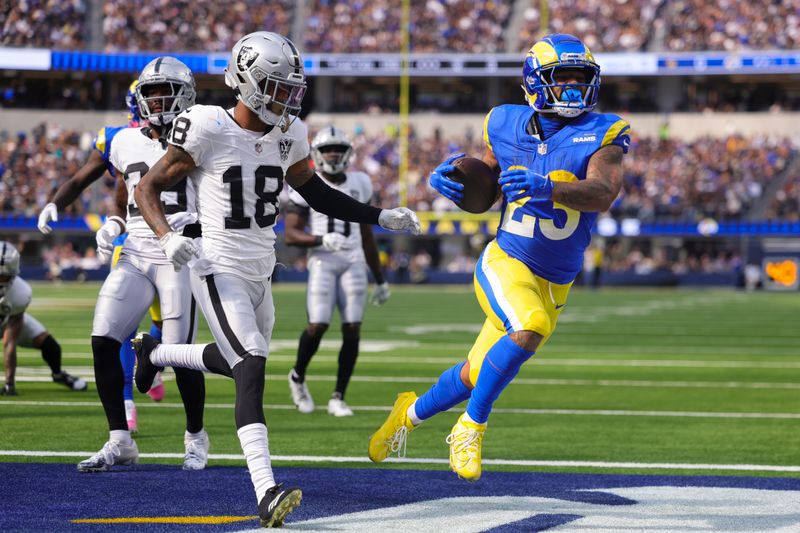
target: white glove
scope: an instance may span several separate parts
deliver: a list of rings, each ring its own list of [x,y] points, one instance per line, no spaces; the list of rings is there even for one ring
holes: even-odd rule
[[[384,282],[376,285],[371,295],[370,299],[370,303],[376,306],[380,306],[386,302],[391,295],[391,293],[388,282]]]
[[[326,251],[335,252],[342,250],[351,249],[353,246],[349,239],[343,235],[338,233],[328,233],[322,236],[322,249]]]
[[[51,202],[46,205],[41,212],[38,218],[38,228],[42,234],[48,234],[52,231],[52,227],[48,223],[58,221],[58,210],[56,205]]]
[[[125,229],[125,222],[121,217],[115,216],[110,216],[97,232],[96,235],[97,248],[106,250],[111,249],[113,250],[113,242]]]
[[[169,232],[158,240],[166,256],[172,263],[176,272],[180,270],[182,266],[186,265],[192,257],[198,255],[198,250],[191,238],[180,235],[174,232]]]
[[[97,253],[97,257],[103,264],[107,264],[113,255],[114,245],[114,240],[121,234],[125,227],[124,222],[120,217],[111,216],[106,221],[96,233]]]
[[[401,231],[407,231],[415,235],[419,235],[421,231],[419,221],[415,212],[405,207],[399,207],[392,209],[383,209],[379,216],[379,225],[385,229]]]

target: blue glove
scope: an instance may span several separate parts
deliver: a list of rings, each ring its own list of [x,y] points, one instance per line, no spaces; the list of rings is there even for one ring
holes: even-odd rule
[[[551,180],[533,171],[529,170],[518,169],[516,170],[508,170],[501,172],[499,182],[503,193],[509,203],[512,203],[524,197],[529,197],[534,200],[552,200],[553,185]]]
[[[443,196],[456,203],[460,202],[463,198],[463,193],[464,185],[447,177],[447,173],[452,173],[455,169],[452,162],[465,156],[462,152],[451,156],[438,166],[434,170],[430,176],[430,185]]]

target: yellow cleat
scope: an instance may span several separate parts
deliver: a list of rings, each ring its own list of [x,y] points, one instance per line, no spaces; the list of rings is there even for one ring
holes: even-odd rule
[[[397,453],[399,458],[405,456],[407,434],[415,428],[407,415],[407,409],[417,400],[417,395],[413,392],[399,393],[391,412],[381,427],[370,437],[368,455],[373,462],[380,462],[386,459],[390,453]]]
[[[473,482],[478,480],[481,475],[481,450],[482,440],[488,424],[480,424],[463,420],[463,414],[453,427],[451,433],[445,440],[450,446],[450,468],[461,478]]]

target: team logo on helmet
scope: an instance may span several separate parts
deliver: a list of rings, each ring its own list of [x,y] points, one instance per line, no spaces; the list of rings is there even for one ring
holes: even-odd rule
[[[255,61],[259,55],[253,48],[246,46],[242,46],[237,57],[237,66],[240,71],[246,71]]]
[[[279,147],[280,157],[281,161],[285,161],[288,159],[289,153],[293,144],[294,140],[287,138],[283,138],[279,140]]]

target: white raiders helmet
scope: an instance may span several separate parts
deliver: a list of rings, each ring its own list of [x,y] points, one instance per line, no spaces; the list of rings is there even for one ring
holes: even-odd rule
[[[275,125],[285,132],[299,113],[306,88],[303,61],[296,47],[288,38],[272,32],[258,31],[245,36],[234,45],[228,65],[225,70],[225,80],[227,85],[234,90],[237,98],[258,115],[261,121],[268,125]]]
[[[194,105],[196,96],[195,83],[192,71],[182,62],[174,57],[164,56],[155,59],[146,65],[139,76],[135,91],[137,101],[141,117],[154,125],[165,126],[169,124],[182,112]],[[149,89],[156,85],[168,85],[171,90],[170,94],[163,96],[148,96]],[[161,111],[153,111],[153,104],[159,100],[161,104]]]
[[[4,288],[10,284],[19,273],[20,269],[20,256],[18,251],[14,245],[6,241],[0,241],[0,288]]]
[[[347,168],[353,151],[352,144],[345,132],[337,128],[332,126],[324,128],[318,132],[312,141],[311,146],[311,155],[316,167],[328,174],[333,175],[339,174]],[[329,152],[334,152],[337,157],[325,156]]]

